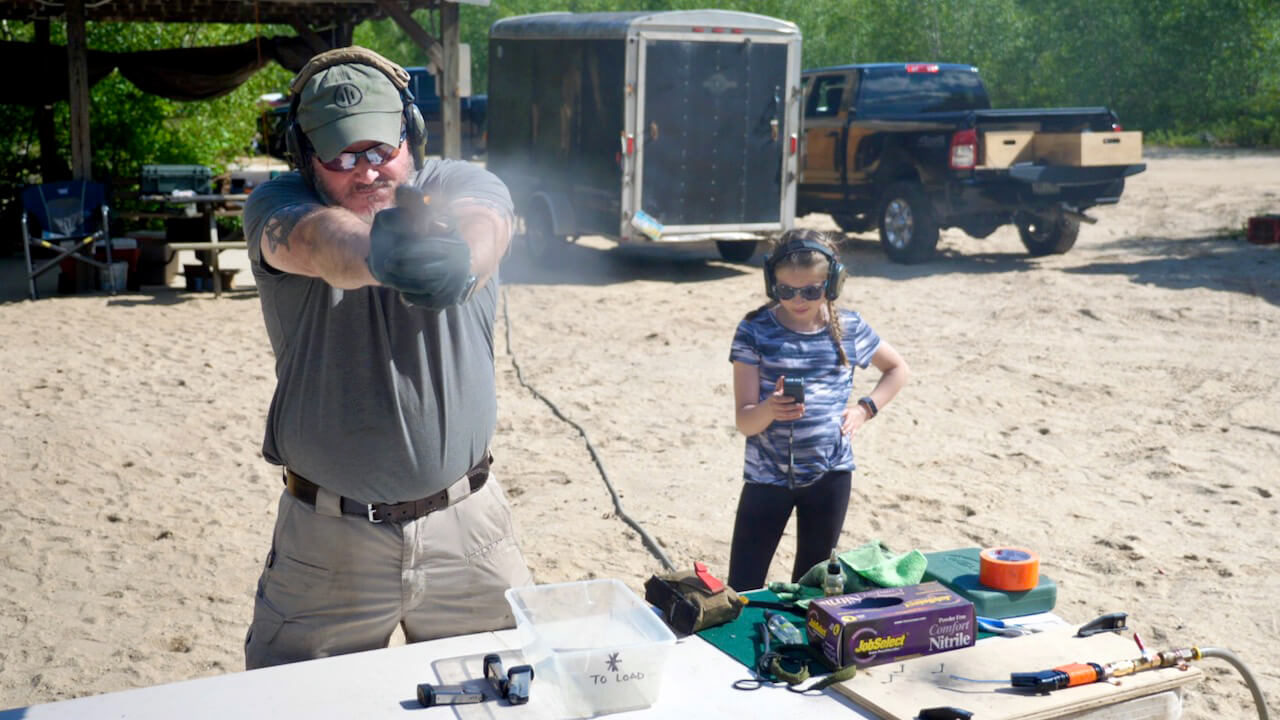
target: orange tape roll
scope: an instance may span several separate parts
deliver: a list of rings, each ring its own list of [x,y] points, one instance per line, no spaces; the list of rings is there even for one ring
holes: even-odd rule
[[[1039,569],[1039,559],[1036,553],[1028,549],[1005,547],[988,548],[981,551],[979,580],[982,585],[1007,592],[1018,592],[1032,590],[1038,585]]]

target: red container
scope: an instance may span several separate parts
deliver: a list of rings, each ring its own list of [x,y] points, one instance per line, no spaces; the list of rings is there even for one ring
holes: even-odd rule
[[[1247,238],[1250,243],[1257,244],[1280,244],[1280,215],[1266,215],[1249,218],[1247,226]]]

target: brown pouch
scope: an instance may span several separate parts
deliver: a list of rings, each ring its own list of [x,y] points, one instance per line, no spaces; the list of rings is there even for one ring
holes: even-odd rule
[[[674,571],[653,575],[645,584],[645,600],[661,611],[668,625],[680,636],[686,636],[706,628],[729,622],[737,618],[746,602],[731,588],[710,574],[703,562],[695,562],[692,570]]]

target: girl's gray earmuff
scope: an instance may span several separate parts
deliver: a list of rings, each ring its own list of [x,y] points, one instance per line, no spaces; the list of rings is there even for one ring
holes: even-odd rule
[[[778,300],[775,288],[776,282],[776,267],[788,255],[807,250],[817,252],[826,257],[828,261],[828,271],[825,283],[825,299],[833,301],[839,296],[844,278],[844,266],[838,257],[822,244],[810,239],[801,237],[790,240],[773,254],[764,258],[764,275],[767,297],[772,300]]]
[[[286,153],[288,160],[300,173],[309,186],[316,187],[309,151],[310,144],[296,120],[302,89],[310,78],[328,67],[350,63],[358,63],[371,66],[384,74],[399,91],[404,105],[404,120],[407,139],[416,170],[421,169],[424,163],[427,138],[426,123],[414,101],[414,96],[408,85],[408,73],[384,58],[366,49],[353,46],[326,51],[311,58],[290,84],[292,94],[285,133]]]

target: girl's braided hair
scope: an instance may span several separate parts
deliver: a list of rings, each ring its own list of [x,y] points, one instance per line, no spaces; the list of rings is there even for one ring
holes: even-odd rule
[[[831,257],[838,258],[840,253],[830,233],[804,228],[797,228],[785,232],[773,242],[770,255],[775,254],[790,243],[797,240],[805,240],[819,244],[830,252]],[[828,270],[831,261],[821,253],[810,249],[801,249],[789,253],[776,260],[773,265],[774,273],[781,267],[807,270],[819,268],[824,275]],[[848,366],[850,364],[842,342],[843,336],[843,328],[834,301],[827,298],[826,303],[828,332],[834,342],[840,365]],[[751,320],[765,310],[778,306],[779,300],[772,300],[747,313],[744,319]]]

